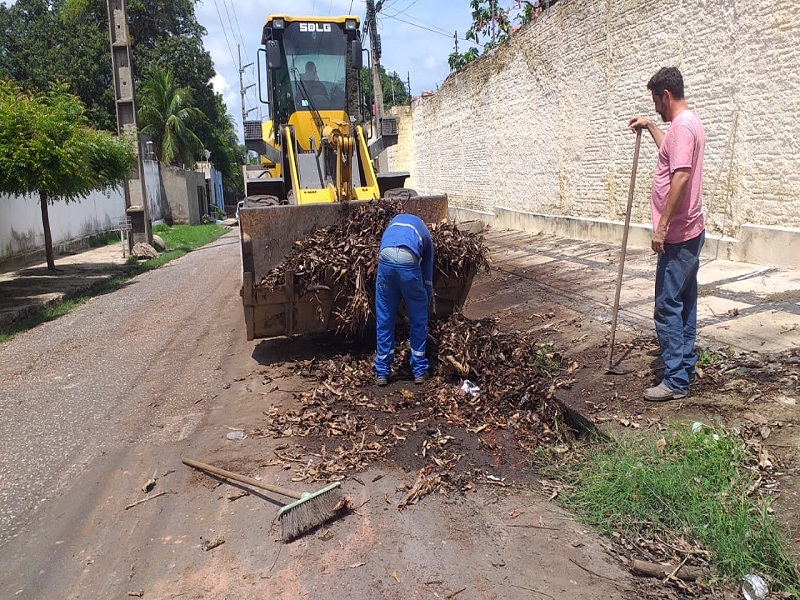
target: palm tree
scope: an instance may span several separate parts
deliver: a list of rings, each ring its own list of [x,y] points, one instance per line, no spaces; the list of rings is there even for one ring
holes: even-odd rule
[[[141,131],[153,138],[156,155],[160,161],[173,165],[193,166],[200,152],[203,148],[203,144],[192,129],[194,124],[205,118],[204,114],[194,106],[191,89],[177,86],[172,72],[156,66],[140,88],[138,114]]]

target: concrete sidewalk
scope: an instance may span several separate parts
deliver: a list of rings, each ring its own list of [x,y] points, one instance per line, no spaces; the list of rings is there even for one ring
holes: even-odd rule
[[[49,271],[45,262],[38,262],[20,266],[13,270],[4,271],[0,267],[0,327],[4,327],[37,311],[43,307],[66,298],[79,296],[89,290],[92,286],[112,278],[125,270],[128,256],[123,256],[122,244],[114,244],[58,256],[55,261],[56,272]]]
[[[800,347],[800,269],[781,269],[702,256],[699,274],[700,294],[698,313],[698,343],[704,347],[727,347],[754,352],[777,353]],[[560,237],[489,229],[486,238],[490,249],[493,266],[525,276],[526,271],[534,272],[537,280],[578,311],[610,324],[617,278],[620,249],[619,245],[573,240]],[[656,257],[650,250],[629,249],[626,258],[620,301],[618,328],[653,333],[653,303]]]
[[[700,295],[698,323],[700,344],[705,347],[732,347],[740,350],[774,353],[800,347],[800,269],[782,269],[716,259],[703,256],[699,273]],[[493,266],[523,275],[535,265],[537,281],[581,312],[597,319],[609,322],[614,299],[620,247],[616,245],[575,240],[549,235],[533,235],[520,232],[489,229],[485,234]],[[48,272],[44,263],[0,274],[0,326],[6,325],[51,302],[78,295],[97,283],[112,278],[126,267],[121,245],[110,245],[60,257],[56,261],[57,273]],[[620,301],[619,328],[652,332],[653,293],[656,258],[650,250],[630,249],[627,255]]]

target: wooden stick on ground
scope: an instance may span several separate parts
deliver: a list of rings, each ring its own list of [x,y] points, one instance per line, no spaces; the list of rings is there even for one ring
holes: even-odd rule
[[[665,578],[671,575],[676,577],[685,581],[694,581],[703,576],[705,572],[702,568],[682,566],[675,572],[675,565],[666,565],[647,562],[635,559],[629,560],[629,567],[633,573],[651,577]]]

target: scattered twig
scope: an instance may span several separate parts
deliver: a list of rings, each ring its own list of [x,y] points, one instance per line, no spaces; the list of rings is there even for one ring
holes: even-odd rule
[[[164,495],[170,492],[166,491],[163,491],[156,494],[142,499],[129,504],[124,509],[127,510],[138,505],[146,502],[153,499]]]
[[[448,600],[453,598],[467,589],[468,588],[464,587],[446,596],[446,597]]]
[[[554,599],[554,597],[544,592],[535,589],[513,584],[509,584],[510,586],[515,588],[520,589],[534,593],[549,598]]]
[[[605,580],[612,581],[618,584],[619,582],[614,579],[597,573],[583,566],[571,558],[569,558],[570,562],[571,562],[583,570],[590,574]]]

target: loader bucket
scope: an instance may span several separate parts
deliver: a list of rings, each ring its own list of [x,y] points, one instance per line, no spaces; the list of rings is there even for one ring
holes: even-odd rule
[[[256,283],[272,268],[282,263],[290,253],[295,242],[306,238],[313,230],[330,226],[342,219],[347,219],[350,212],[357,209],[362,201],[298,205],[282,205],[240,209],[240,223],[242,239],[243,263],[243,270],[252,272]],[[433,196],[413,196],[403,200],[404,211],[418,216],[428,224],[448,219],[448,204],[446,194]],[[245,236],[248,236],[251,248],[245,248]]]
[[[287,273],[283,286],[273,290],[259,289],[258,284],[267,272],[284,261],[291,252],[295,242],[307,238],[314,229],[331,226],[339,220],[347,218],[363,202],[299,205],[280,205],[240,209],[240,230],[243,272],[241,292],[247,329],[247,340],[253,339],[319,333],[335,329],[334,316],[338,289],[318,289],[299,297],[295,294],[294,273]],[[474,270],[456,278],[438,277],[435,282],[437,297],[436,316],[447,316],[463,305],[475,274]],[[403,211],[417,215],[428,223],[440,222],[448,218],[448,204],[446,195],[432,196],[413,196],[403,200]]]

